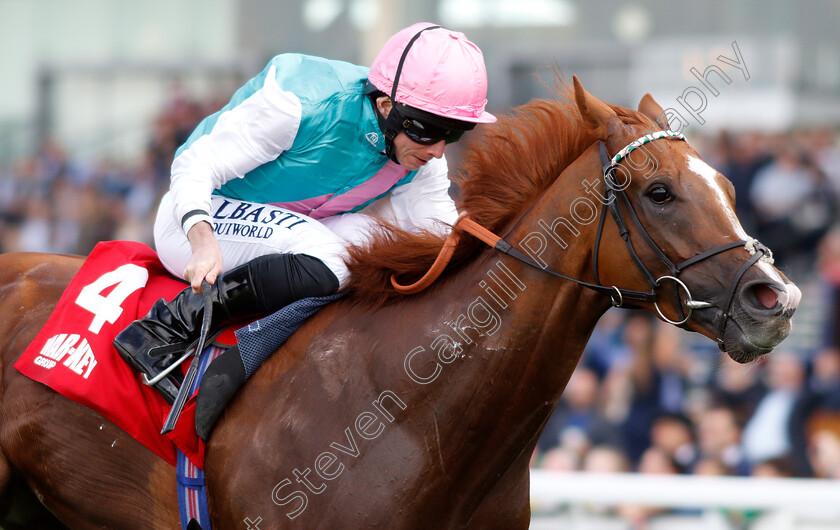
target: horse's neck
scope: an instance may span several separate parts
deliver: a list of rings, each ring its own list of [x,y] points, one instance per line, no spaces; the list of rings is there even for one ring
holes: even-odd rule
[[[490,458],[501,466],[535,441],[535,436],[552,410],[568,380],[598,319],[609,305],[604,297],[572,283],[487,249],[473,267],[449,281],[473,286],[468,290],[461,287],[460,306],[470,303],[461,320],[462,327],[473,328],[460,333],[457,319],[448,323],[462,341],[464,362],[458,363],[457,374],[448,383],[469,390],[453,394],[461,399],[468,392],[470,405],[465,411],[463,401],[451,403],[469,429],[464,431],[464,445],[475,444],[469,437],[482,437],[478,452],[510,453],[508,458]],[[530,237],[533,249],[539,239],[546,243],[541,257],[551,267],[571,277],[591,280],[591,259],[597,221],[574,225],[574,231],[558,227],[553,237],[547,227],[560,226],[558,217],[565,217],[569,223],[575,223],[569,212],[573,202],[585,194],[582,178],[598,179],[597,159],[594,163],[583,161],[572,165],[508,232],[504,238],[517,248]],[[487,322],[493,319],[498,323],[492,327]],[[450,309],[450,316],[458,311]]]
[[[603,297],[486,248],[472,263],[452,272],[426,293],[372,312],[359,312],[353,319],[341,318],[338,306],[326,309],[322,318],[293,335],[284,355],[274,355],[245,388],[238,403],[248,403],[248,410],[266,411],[265,415],[232,412],[234,420],[221,423],[215,435],[218,446],[258,431],[262,448],[289,443],[289,452],[279,452],[277,467],[300,465],[296,458],[318,447],[333,447],[347,411],[370,410],[345,429],[340,448],[370,442],[365,451],[371,465],[353,467],[356,480],[381,480],[379,464],[388,464],[383,473],[404,473],[404,483],[423,498],[412,502],[436,502],[455,510],[451,520],[463,523],[503,475],[527,475],[527,453],[557,401],[600,314],[608,307]],[[548,241],[542,257],[554,268],[573,277],[588,278],[596,222],[580,226],[578,235],[566,238],[566,249],[546,235],[542,223],[550,225],[581,193],[580,178],[561,177],[504,235],[516,247],[531,233],[540,232]],[[401,427],[373,431],[360,421],[374,416]],[[442,469],[442,474],[427,474],[424,469]],[[258,425],[276,426],[263,430]],[[306,355],[310,362],[298,362]]]

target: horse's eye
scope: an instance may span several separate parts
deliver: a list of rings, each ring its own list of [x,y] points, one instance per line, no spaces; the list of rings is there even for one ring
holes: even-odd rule
[[[670,193],[664,186],[658,186],[651,189],[648,194],[651,199],[654,203],[661,204],[671,200],[672,197]]]

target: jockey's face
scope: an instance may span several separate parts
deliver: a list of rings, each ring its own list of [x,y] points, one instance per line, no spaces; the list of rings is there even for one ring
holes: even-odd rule
[[[423,166],[433,158],[442,158],[444,151],[445,141],[441,140],[434,144],[426,145],[415,142],[408,138],[404,132],[399,132],[393,141],[393,146],[395,155],[400,165],[410,171],[416,170]],[[391,110],[392,106],[389,98],[385,97],[379,97],[376,102],[379,111],[386,119]]]
[[[396,157],[402,167],[410,171],[416,170],[423,166],[433,158],[441,158],[444,153],[445,142],[442,140],[435,144],[429,145],[423,145],[410,140],[405,134],[401,132],[394,139],[394,149]]]

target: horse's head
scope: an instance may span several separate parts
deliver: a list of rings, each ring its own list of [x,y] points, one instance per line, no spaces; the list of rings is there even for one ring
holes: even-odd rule
[[[792,316],[801,296],[800,290],[773,266],[771,253],[745,232],[734,212],[735,191],[729,180],[702,160],[695,150],[676,133],[671,133],[661,107],[648,94],[642,98],[638,112],[649,119],[649,123],[631,123],[621,118],[614,108],[586,92],[575,76],[574,81],[575,102],[586,126],[602,141],[601,157],[605,173],[603,202],[607,203],[595,251],[596,279],[603,285],[656,293],[655,301],[643,300],[638,304],[657,312],[660,317],[712,338],[736,361],[744,363],[770,351],[790,333]],[[621,302],[621,293],[617,289],[614,303]]]

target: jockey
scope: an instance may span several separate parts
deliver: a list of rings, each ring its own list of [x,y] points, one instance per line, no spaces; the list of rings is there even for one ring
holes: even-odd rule
[[[299,54],[282,54],[270,60],[264,71],[243,85],[222,110],[204,119],[173,158],[170,191],[162,198],[154,229],[155,244],[162,264],[173,274],[192,284],[168,303],[159,299],[144,319],[135,321],[115,338],[114,345],[124,359],[151,378],[170,366],[198,336],[203,316],[202,279],[212,284],[213,328],[237,319],[267,315],[301,298],[334,294],[346,285],[349,274],[344,260],[348,244],[363,243],[375,223],[371,217],[357,212],[377,199],[377,213],[404,229],[424,229],[444,233],[458,216],[449,191],[444,145],[455,141],[478,123],[492,123],[496,118],[485,111],[487,78],[482,52],[462,34],[426,22],[402,30],[387,41],[370,68]],[[172,374],[156,385],[168,402],[173,402],[179,386]]]

